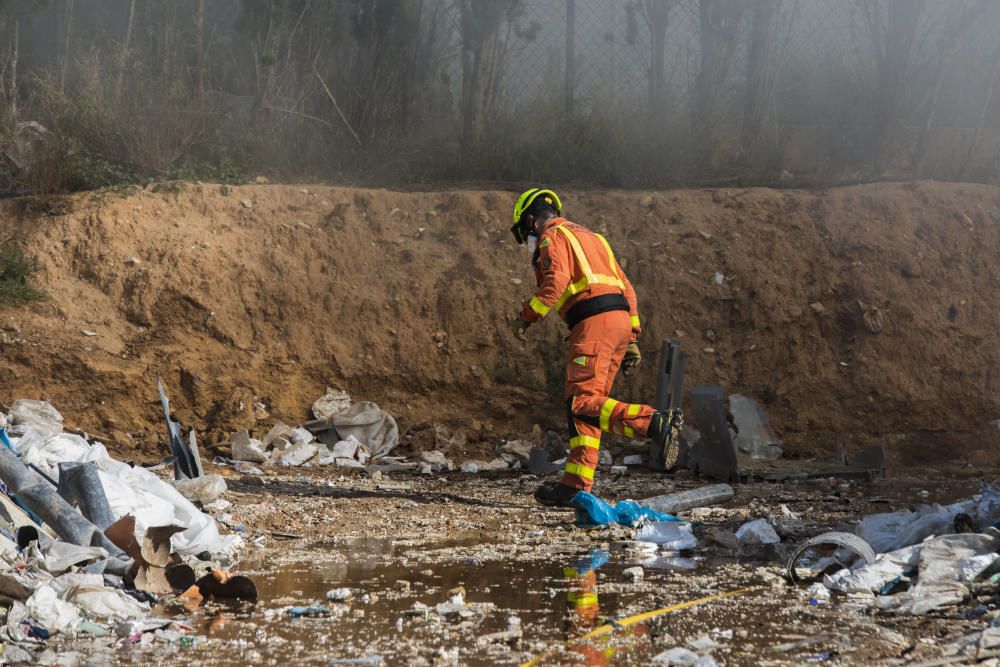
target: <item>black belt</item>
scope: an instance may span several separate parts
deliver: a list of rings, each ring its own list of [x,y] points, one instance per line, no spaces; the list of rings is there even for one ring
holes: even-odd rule
[[[630,311],[629,303],[622,294],[606,294],[587,299],[572,306],[566,314],[565,321],[571,330],[582,321],[599,314],[612,311]]]

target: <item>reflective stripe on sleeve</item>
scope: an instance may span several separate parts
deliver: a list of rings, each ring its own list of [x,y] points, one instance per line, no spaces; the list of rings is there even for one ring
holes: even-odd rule
[[[630,325],[632,329],[640,329],[641,327],[640,323],[640,319],[638,315],[634,315],[630,317]]]
[[[543,303],[536,297],[532,297],[529,302],[529,307],[537,314],[543,318],[549,312],[550,308]]]

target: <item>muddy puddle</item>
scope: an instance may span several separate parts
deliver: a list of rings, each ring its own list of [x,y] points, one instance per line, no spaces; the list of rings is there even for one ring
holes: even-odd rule
[[[195,659],[217,665],[278,664],[292,659],[295,663],[368,664],[398,664],[452,662],[471,665],[516,664],[541,654],[545,664],[645,664],[653,654],[655,627],[641,622],[606,637],[575,644],[571,643],[606,622],[648,610],[653,602],[648,592],[672,573],[702,571],[717,566],[717,562],[668,554],[637,554],[620,543],[561,554],[550,561],[469,557],[442,563],[443,552],[476,546],[479,534],[439,542],[411,546],[389,539],[350,540],[333,543],[284,542],[273,552],[253,554],[240,568],[256,580],[261,598],[256,604],[222,606],[213,604],[191,611],[165,606],[160,612],[195,629],[193,644],[162,647],[161,659],[173,665]],[[120,651],[118,658],[134,664],[150,662],[148,648]],[[345,601],[327,600],[327,592],[347,588],[351,598]],[[644,570],[643,580],[633,580],[625,570],[640,563]]]
[[[518,665],[540,657],[538,664],[644,665],[665,651],[686,647],[723,665],[877,664],[934,650],[922,640],[932,631],[927,623],[871,616],[847,599],[813,601],[804,586],[789,586],[782,578],[784,555],[742,558],[705,540],[712,526],[733,530],[754,516],[776,516],[784,531],[784,548],[830,528],[848,528],[864,514],[962,498],[979,489],[976,481],[911,479],[860,484],[833,480],[798,484],[742,486],[732,506],[702,515],[694,530],[702,545],[685,555],[641,551],[628,531],[572,529],[572,513],[543,511],[500,497],[495,507],[461,504],[409,506],[407,499],[372,500],[373,507],[413,512],[410,525],[433,525],[434,534],[409,533],[403,523],[368,527],[367,538],[307,532],[305,522],[280,524],[280,532],[257,534],[235,570],[255,579],[261,596],[258,603],[224,607],[213,603],[192,610],[169,602],[156,611],[192,628],[182,639],[154,638],[146,646],[115,646],[108,655],[114,663],[245,665],[249,664]],[[623,621],[641,613],[744,588],[746,592],[632,624]],[[973,629],[973,622],[936,619],[932,629],[939,642]],[[309,507],[325,520],[346,501],[335,497],[322,512],[312,497]],[[611,620],[622,625],[607,636],[580,641],[586,635]],[[349,599],[328,599],[328,592],[347,588]],[[312,539],[278,539],[286,530]],[[798,518],[782,515],[789,508]]]

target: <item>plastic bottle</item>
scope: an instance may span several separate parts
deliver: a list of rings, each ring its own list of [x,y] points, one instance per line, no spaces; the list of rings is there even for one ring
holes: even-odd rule
[[[640,505],[656,511],[675,515],[680,512],[694,508],[714,505],[728,501],[734,496],[734,489],[729,484],[716,484],[708,486],[650,498],[638,501]]]

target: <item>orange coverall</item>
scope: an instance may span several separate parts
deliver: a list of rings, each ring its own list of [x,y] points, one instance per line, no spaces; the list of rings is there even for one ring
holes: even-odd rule
[[[615,310],[594,315],[576,324],[570,331],[564,397],[569,412],[570,452],[562,480],[563,485],[587,491],[593,487],[594,473],[598,463],[601,431],[611,432],[628,437],[645,437],[654,409],[648,405],[623,403],[610,398],[609,394],[629,343],[635,340],[640,328],[635,293],[606,240],[602,236],[560,217],[546,223],[540,234],[535,268],[537,288],[535,295],[524,306],[521,316],[525,322],[535,322],[555,308],[564,319],[574,306],[588,299],[611,294],[623,295],[630,310]]]

